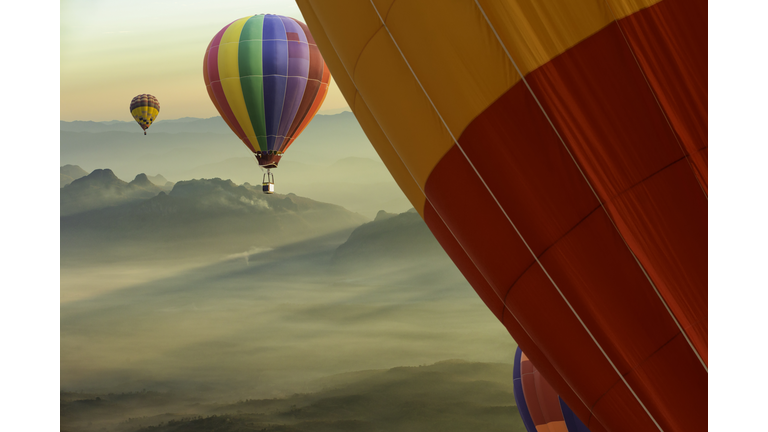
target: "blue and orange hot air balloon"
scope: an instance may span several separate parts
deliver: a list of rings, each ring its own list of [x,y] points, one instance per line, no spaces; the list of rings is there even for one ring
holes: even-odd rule
[[[144,135],[146,135],[146,131],[156,118],[159,113],[160,106],[157,98],[149,94],[141,94],[136,96],[131,100],[130,107],[130,111],[134,119],[144,131]]]
[[[203,74],[209,96],[224,120],[255,156],[260,166],[267,169],[263,190],[269,194],[274,191],[269,169],[277,167],[282,156],[318,111],[328,91],[330,73],[306,25],[292,18],[268,14],[241,18],[224,27],[214,37],[207,48],[204,59]]]
[[[707,2],[690,0],[426,0],[418,1],[296,0],[342,94],[389,171],[459,269],[549,383],[592,432],[696,431],[707,429],[708,392],[708,218],[707,133],[708,69]]]
[[[513,373],[514,396],[519,413],[528,432],[592,432],[578,418],[539,372],[518,346],[515,355]]]

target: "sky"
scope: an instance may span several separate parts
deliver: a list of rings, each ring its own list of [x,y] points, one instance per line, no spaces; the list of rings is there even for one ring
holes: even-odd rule
[[[128,107],[131,99],[138,94],[148,93],[157,97],[162,107],[158,120],[188,117],[207,118],[219,115],[208,96],[203,79],[202,66],[205,51],[210,41],[219,30],[236,19],[263,13],[269,13],[288,16],[304,21],[300,11],[293,0],[251,0],[213,1],[191,0],[185,1],[161,0],[145,3],[98,0],[62,0],[60,4],[60,121],[91,121],[132,120]],[[332,80],[328,95],[319,114],[332,114],[350,110],[336,84]]]

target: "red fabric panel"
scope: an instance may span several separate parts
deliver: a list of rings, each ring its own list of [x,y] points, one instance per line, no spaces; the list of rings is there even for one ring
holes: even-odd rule
[[[424,207],[424,219],[428,226],[440,245],[446,252],[463,275],[472,286],[489,309],[493,312],[497,319],[501,321],[504,305],[498,294],[493,290],[471,260],[464,251],[453,235],[442,221],[431,205],[427,200]]]
[[[467,127],[459,139],[460,144],[498,200],[536,255],[540,254],[581,220],[601,205],[578,170],[559,138],[524,85],[516,85],[504,94]],[[455,157],[462,158],[461,154],[445,156],[447,164]],[[475,176],[470,168],[466,175]],[[432,175],[440,175],[437,167]],[[485,189],[481,182],[476,187]]]
[[[539,265],[530,268],[519,280],[507,298],[507,306],[519,320],[522,327],[526,329],[533,341],[537,344],[586,406],[590,407],[615,384],[619,377],[602,354],[558,293]],[[652,423],[632,395],[625,401],[624,416],[628,418],[636,418],[640,419],[632,425],[613,419],[596,416],[606,429],[613,431],[645,431]],[[557,392],[562,392],[555,382],[551,381],[546,371],[540,370]],[[587,426],[591,427],[590,418],[580,416]]]
[[[560,396],[579,417],[589,420],[590,414],[589,409],[585,406],[559,374],[552,366],[547,358],[534,343],[518,323],[509,313],[505,313],[503,302],[494,291],[437,214],[431,204],[427,201],[424,208],[424,219],[434,236],[464,276],[488,307],[507,329],[519,346],[525,351],[528,358],[534,359],[537,365],[537,369],[546,371],[547,380],[558,388]],[[595,418],[590,426],[592,432],[600,432],[605,430]]]
[[[690,168],[685,160],[681,160],[606,204],[614,219],[616,224],[652,279],[705,362],[707,361],[708,271],[707,200],[702,199],[700,185],[690,176]],[[643,213],[637,214],[637,208],[643,208]]]
[[[658,413],[655,417],[663,431],[706,431],[708,426],[707,411],[708,396],[707,373],[701,368],[692,369],[684,365],[697,361],[682,334],[678,334],[638,368],[625,377],[630,386],[635,390],[651,412]],[[600,418],[610,422],[630,422],[642,421],[641,417],[622,417],[621,413],[625,411],[627,400],[632,397],[627,387],[620,381],[595,404],[593,411]],[[667,391],[652,397],[643,393],[643,389],[648,387],[645,383],[661,380],[669,382]],[[655,428],[647,430],[659,430]]]
[[[656,284],[665,300],[685,328],[706,321],[707,257],[707,199],[684,156],[681,148],[654,98],[617,25],[610,25],[529,75],[527,80],[601,199],[627,242]],[[706,335],[699,332],[695,339],[697,352],[706,359]]]
[[[517,340],[548,381],[589,427],[595,422],[583,409],[599,402],[612,409],[592,412],[609,431],[655,430],[655,424],[604,356],[608,356],[622,375],[639,373],[655,353],[679,335],[678,328],[642,268],[646,269],[683,326],[706,336],[706,311],[706,199],[686,158],[616,25],[611,25],[526,77],[585,174],[581,173],[523,83],[512,88],[470,124],[458,140],[472,164],[456,146],[447,153],[430,174],[425,190],[428,199],[491,288],[504,299],[509,312],[501,317],[515,339],[525,334],[525,342]],[[693,394],[706,384],[706,373],[689,345],[687,355],[659,359],[655,367],[630,384],[657,422],[677,431],[680,424],[699,421],[708,408]],[[570,307],[574,309],[605,352],[601,352]],[[535,262],[521,236],[540,259],[549,276]],[[607,206],[601,208],[584,175]],[[565,302],[549,278],[554,281],[571,304]],[[525,343],[533,344],[540,353],[530,353]],[[638,256],[641,267],[630,252],[630,247]]]
[[[690,430],[707,431],[708,385],[706,371],[702,368],[691,368],[690,365],[698,361],[681,333],[674,338],[625,378],[632,388],[643,389],[648,387],[647,383],[661,379],[668,383],[665,391],[649,399],[642,394],[640,396],[657,411],[662,412],[666,430],[675,430],[686,431]],[[602,407],[599,402],[595,407],[595,412],[600,412],[604,409],[612,411],[611,407]]]
[[[708,148],[708,46],[706,42],[708,35],[708,15],[707,2],[696,0],[665,0],[622,19],[620,25],[660,103],[678,135],[705,190],[708,184],[708,169],[706,157],[702,157],[700,150]]]
[[[454,146],[434,169],[425,187],[425,194],[432,205],[495,292],[503,298],[509,288],[520,274],[535,261],[495,202],[460,152],[458,148]]]

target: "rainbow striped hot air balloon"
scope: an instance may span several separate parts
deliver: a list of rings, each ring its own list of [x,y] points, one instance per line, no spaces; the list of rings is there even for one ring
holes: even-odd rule
[[[136,96],[131,100],[130,107],[130,112],[137,123],[141,126],[144,131],[144,135],[146,135],[146,130],[153,122],[159,113],[160,106],[157,98],[149,94],[141,94]]]
[[[296,0],[339,87],[378,154],[447,253],[550,384],[592,432],[698,431],[707,429],[708,400],[707,209],[707,2],[690,0],[428,0],[415,1]]]
[[[268,14],[241,18],[224,27],[214,37],[207,48],[204,59],[203,74],[208,93],[218,111],[233,131],[255,155],[262,168],[275,168],[286,150],[304,129],[318,111],[327,93],[330,73],[306,25],[290,17]]]

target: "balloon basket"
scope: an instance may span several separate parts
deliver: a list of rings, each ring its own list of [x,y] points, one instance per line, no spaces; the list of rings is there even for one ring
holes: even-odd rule
[[[262,189],[263,193],[268,194],[273,194],[275,190],[274,183],[274,176],[269,169],[263,174],[262,183]]]

